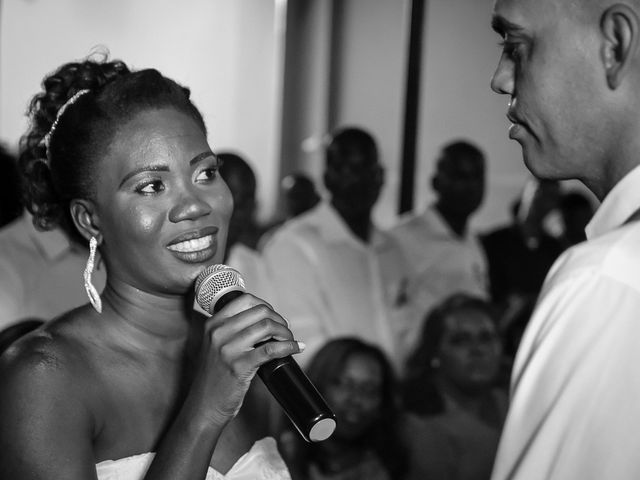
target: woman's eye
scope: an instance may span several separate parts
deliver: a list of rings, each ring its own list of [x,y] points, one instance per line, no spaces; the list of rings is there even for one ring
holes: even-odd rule
[[[196,182],[209,182],[215,179],[217,175],[218,166],[214,167],[212,167],[206,168],[199,172],[197,176],[196,177]]]
[[[154,194],[164,190],[164,184],[159,180],[153,180],[155,181],[146,182],[136,187],[136,192],[143,194],[148,195]]]

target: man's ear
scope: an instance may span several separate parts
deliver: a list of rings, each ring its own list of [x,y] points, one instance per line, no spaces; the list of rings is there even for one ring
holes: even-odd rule
[[[99,220],[94,205],[91,201],[83,199],[73,199],[70,203],[71,216],[76,227],[82,236],[88,240],[93,236],[98,240],[98,244],[102,243],[102,239]]]
[[[602,15],[600,25],[605,40],[602,49],[602,59],[604,64],[608,86],[612,89],[617,89],[633,61],[637,49],[640,23],[637,13],[632,7],[622,4],[615,4],[607,9]]]

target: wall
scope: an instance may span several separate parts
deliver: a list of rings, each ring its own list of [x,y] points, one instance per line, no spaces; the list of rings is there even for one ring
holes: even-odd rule
[[[243,153],[258,171],[260,180],[259,193],[265,216],[273,207],[277,170],[277,119],[280,115],[277,98],[281,75],[278,71],[279,47],[276,28],[276,2],[266,0],[182,0],[178,2],[167,0],[3,0],[0,35],[0,139],[15,147],[27,124],[24,114],[29,100],[39,89],[40,82],[44,75],[64,62],[85,57],[97,45],[107,45],[112,58],[120,58],[135,68],[155,67],[168,76],[190,87],[194,101],[202,111],[209,130],[209,141],[213,149],[233,148]]]

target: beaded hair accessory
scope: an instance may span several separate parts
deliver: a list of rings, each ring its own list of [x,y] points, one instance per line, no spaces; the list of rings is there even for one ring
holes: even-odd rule
[[[89,88],[80,90],[71,97],[61,106],[56,115],[56,117],[50,129],[44,137],[43,142],[47,152],[47,158],[49,155],[49,147],[51,138],[55,131],[59,121],[62,115],[67,108],[73,104],[83,95],[89,92]]]

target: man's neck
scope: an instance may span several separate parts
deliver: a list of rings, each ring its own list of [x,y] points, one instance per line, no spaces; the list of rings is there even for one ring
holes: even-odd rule
[[[357,215],[351,214],[346,211],[346,209],[341,209],[340,206],[332,202],[332,205],[336,211],[344,221],[350,230],[354,235],[365,243],[369,243],[371,235],[372,227],[371,216],[370,211],[358,213]]]
[[[435,207],[438,212],[442,218],[445,222],[456,235],[460,238],[464,238],[466,235],[468,219],[468,215],[461,215],[455,212],[452,212],[443,207],[441,204],[436,204]]]

